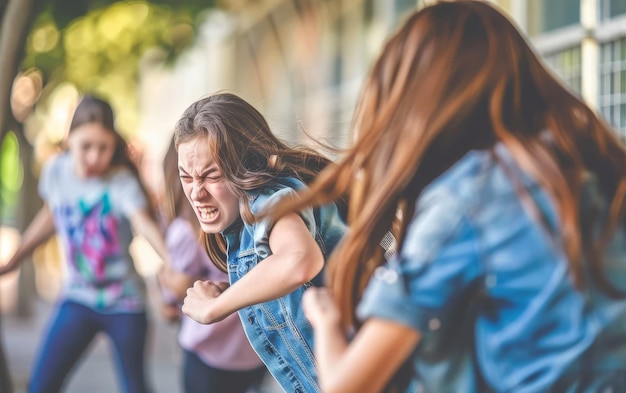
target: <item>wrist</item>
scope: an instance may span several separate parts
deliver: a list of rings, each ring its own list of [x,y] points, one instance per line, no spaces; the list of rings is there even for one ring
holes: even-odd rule
[[[312,326],[316,331],[327,332],[342,332],[342,329],[340,320],[333,318],[325,317],[321,317],[314,321],[311,321]]]
[[[209,302],[207,307],[205,316],[208,322],[206,323],[212,323],[217,322],[222,320],[235,311],[231,310],[228,306],[228,298],[223,296],[223,292],[219,286],[212,284],[215,288],[217,292],[213,301]]]

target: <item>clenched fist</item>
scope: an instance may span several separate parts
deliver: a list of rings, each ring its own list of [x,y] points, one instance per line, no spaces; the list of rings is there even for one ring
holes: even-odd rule
[[[222,282],[205,281],[197,280],[191,288],[189,288],[183,302],[182,310],[185,315],[202,324],[209,324],[220,321],[230,314],[220,313],[216,306],[216,300],[230,284]]]

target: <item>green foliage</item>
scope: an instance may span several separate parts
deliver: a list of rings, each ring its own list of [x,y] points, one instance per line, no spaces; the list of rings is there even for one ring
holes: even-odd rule
[[[35,68],[41,70],[48,87],[65,82],[73,83],[80,91],[93,92],[111,100],[115,106],[135,110],[136,98],[140,59],[149,49],[158,48],[161,59],[166,63],[170,63],[193,42],[202,15],[201,11],[214,5],[214,1],[186,0],[127,1],[96,0],[52,0],[37,18],[28,39],[22,69]],[[125,117],[121,112],[119,117]]]
[[[202,10],[212,7],[213,2],[192,0],[120,1],[91,0],[56,0],[50,2],[44,12],[39,15],[29,36],[23,68],[38,67],[46,77],[64,78],[59,72],[68,73],[67,79],[80,85],[84,82],[84,77],[75,74],[77,63],[89,58],[88,70],[101,73],[113,71],[121,58],[126,62],[135,62],[148,48],[157,47],[163,50],[168,59],[174,58],[192,42]]]
[[[8,132],[5,137],[0,146],[0,222],[5,222],[14,220],[19,200],[19,193],[23,180],[23,168],[20,161],[19,154],[19,144],[14,132]]]

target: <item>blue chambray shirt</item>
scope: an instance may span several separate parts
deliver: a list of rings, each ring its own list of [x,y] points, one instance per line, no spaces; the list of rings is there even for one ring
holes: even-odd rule
[[[589,278],[587,289],[581,293],[574,288],[563,251],[557,214],[547,193],[521,171],[503,145],[497,144],[493,151],[471,151],[426,188],[417,202],[415,215],[409,227],[401,250],[388,265],[377,270],[367,288],[356,313],[363,320],[373,317],[397,321],[415,328],[423,335],[411,358],[423,391],[440,393],[505,392],[626,392],[626,300],[610,300]],[[604,264],[609,281],[622,291],[626,290],[626,241],[623,224],[605,250]],[[607,205],[591,180],[586,186],[581,205],[582,216],[593,209],[606,212]],[[525,208],[515,190],[522,184],[538,208]]]
[[[270,372],[286,393],[321,393],[318,383],[317,369],[313,351],[313,329],[301,308],[301,299],[305,290],[312,285],[320,283],[322,272],[315,279],[283,297],[240,309],[239,315],[249,341]],[[227,243],[227,259],[229,280],[232,285],[272,253],[269,247],[269,235],[274,223],[268,220],[264,220],[251,224],[236,225],[224,231],[223,236]],[[299,213],[326,258],[342,238],[346,227],[335,204],[329,204],[316,208],[305,208]],[[251,211],[256,214],[286,198],[295,197],[296,191],[306,186],[295,178],[281,178],[266,186],[249,194]]]

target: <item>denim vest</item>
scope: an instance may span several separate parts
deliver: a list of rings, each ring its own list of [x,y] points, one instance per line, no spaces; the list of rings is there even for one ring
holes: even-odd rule
[[[493,151],[472,151],[428,186],[419,197],[415,213],[398,254],[388,265],[377,270],[363,296],[357,312],[360,319],[377,318],[396,321],[421,332],[421,340],[411,359],[424,392],[462,393],[569,393],[626,392],[626,299],[608,297],[589,276],[584,292],[574,288],[562,242],[559,216],[547,192],[518,166],[504,145],[498,144]],[[603,273],[614,288],[626,294],[626,223],[622,222],[604,249]],[[591,175],[586,181],[580,205],[583,229],[595,232],[604,221],[590,222],[587,217],[595,211],[610,215],[607,203]],[[523,205],[516,188],[523,186],[535,204],[535,211]]]
[[[254,349],[285,392],[304,393],[320,392],[313,349],[313,329],[303,312],[301,306],[301,298],[306,289],[321,280],[322,272],[315,279],[287,295],[280,298],[246,307],[238,311],[247,336]],[[227,244],[227,259],[229,280],[232,285],[272,253],[268,245],[268,238],[273,223],[262,221],[251,224],[244,223],[227,229],[223,234]],[[342,237],[346,227],[335,204],[330,204],[314,209],[304,209],[300,214],[326,258]],[[249,194],[250,208],[254,214],[286,197],[294,194],[296,190],[306,187],[303,183],[293,178],[280,178],[270,185]]]

